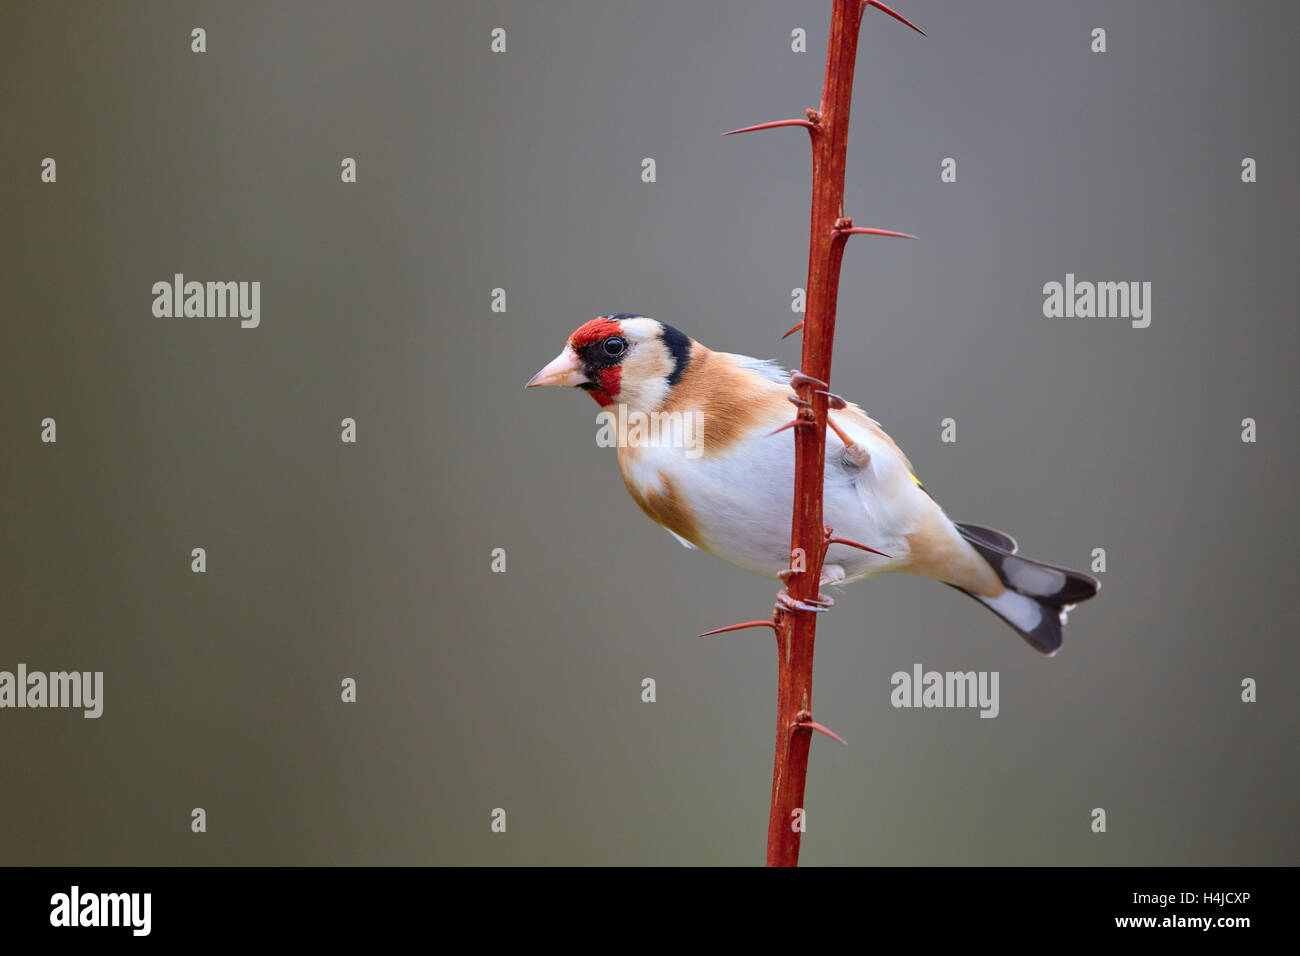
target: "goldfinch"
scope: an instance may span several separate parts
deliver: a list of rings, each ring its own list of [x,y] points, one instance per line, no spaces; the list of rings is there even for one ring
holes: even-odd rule
[[[585,390],[606,410],[635,420],[620,433],[616,455],[625,487],[641,509],[687,547],[702,549],[764,577],[778,578],[789,566],[795,456],[792,430],[776,431],[793,417],[791,376],[774,363],[710,349],[668,325],[646,316],[622,313],[598,317],[575,330],[561,353],[524,386],[571,386]],[[821,584],[836,585],[865,579],[887,570],[929,577],[966,593],[996,613],[1038,651],[1050,655],[1060,648],[1067,611],[1098,592],[1099,582],[1088,575],[1021,557],[1014,539],[998,530],[952,522],[914,476],[909,460],[882,428],[855,404],[832,405],[826,447],[823,520],[836,534],[880,553],[832,543],[826,555]]]

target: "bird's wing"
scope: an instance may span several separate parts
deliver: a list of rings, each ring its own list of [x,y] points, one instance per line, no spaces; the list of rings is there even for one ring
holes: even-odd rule
[[[788,386],[790,379],[790,373],[777,362],[734,353],[719,352],[715,354],[731,362],[735,367],[781,385]]]
[[[880,541],[898,536],[906,542],[907,562],[897,569],[953,584],[978,594],[998,595],[1002,588],[994,571],[964,538],[916,477],[906,456],[881,426],[857,406],[850,405],[845,409],[831,412],[832,417],[855,439],[867,445],[872,459],[855,480],[870,520],[879,524]]]

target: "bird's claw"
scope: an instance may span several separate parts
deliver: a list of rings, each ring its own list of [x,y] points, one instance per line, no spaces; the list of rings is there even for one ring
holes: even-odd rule
[[[803,374],[799,369],[791,373],[790,379],[792,387],[798,388],[804,385],[812,385],[822,389],[829,389],[829,384],[819,379]]]
[[[815,604],[807,604],[783,589],[776,597],[776,604],[777,610],[784,609],[790,611],[810,611],[814,614],[820,614],[835,602],[824,594],[818,594],[815,599]]]
[[[816,613],[823,613],[829,605],[823,606],[818,606],[800,601],[789,594],[787,590],[783,589],[778,593],[776,606],[778,610],[802,611]]]

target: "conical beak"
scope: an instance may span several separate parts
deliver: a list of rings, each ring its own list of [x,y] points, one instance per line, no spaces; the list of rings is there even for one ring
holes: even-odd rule
[[[591,381],[582,371],[580,360],[571,348],[566,347],[564,351],[535,375],[526,383],[525,388],[545,386],[577,386]]]

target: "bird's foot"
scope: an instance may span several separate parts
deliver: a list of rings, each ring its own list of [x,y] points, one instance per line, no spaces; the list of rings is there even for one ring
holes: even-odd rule
[[[845,570],[841,565],[832,564],[830,565],[824,565],[822,569],[819,587],[833,586],[842,584],[847,576]]]
[[[825,594],[818,594],[814,600],[806,603],[799,600],[783,588],[776,598],[776,604],[777,610],[800,611],[813,611],[814,614],[819,614],[836,603]]]
[[[829,384],[819,379],[806,375],[796,369],[790,376],[791,386],[797,389],[802,386],[807,385],[811,385],[824,390],[829,389]]]
[[[816,599],[810,599],[806,602],[798,600],[789,594],[787,590],[783,589],[778,593],[776,608],[794,611],[803,611],[815,613],[821,613],[833,606],[835,602],[829,596],[819,593]]]

